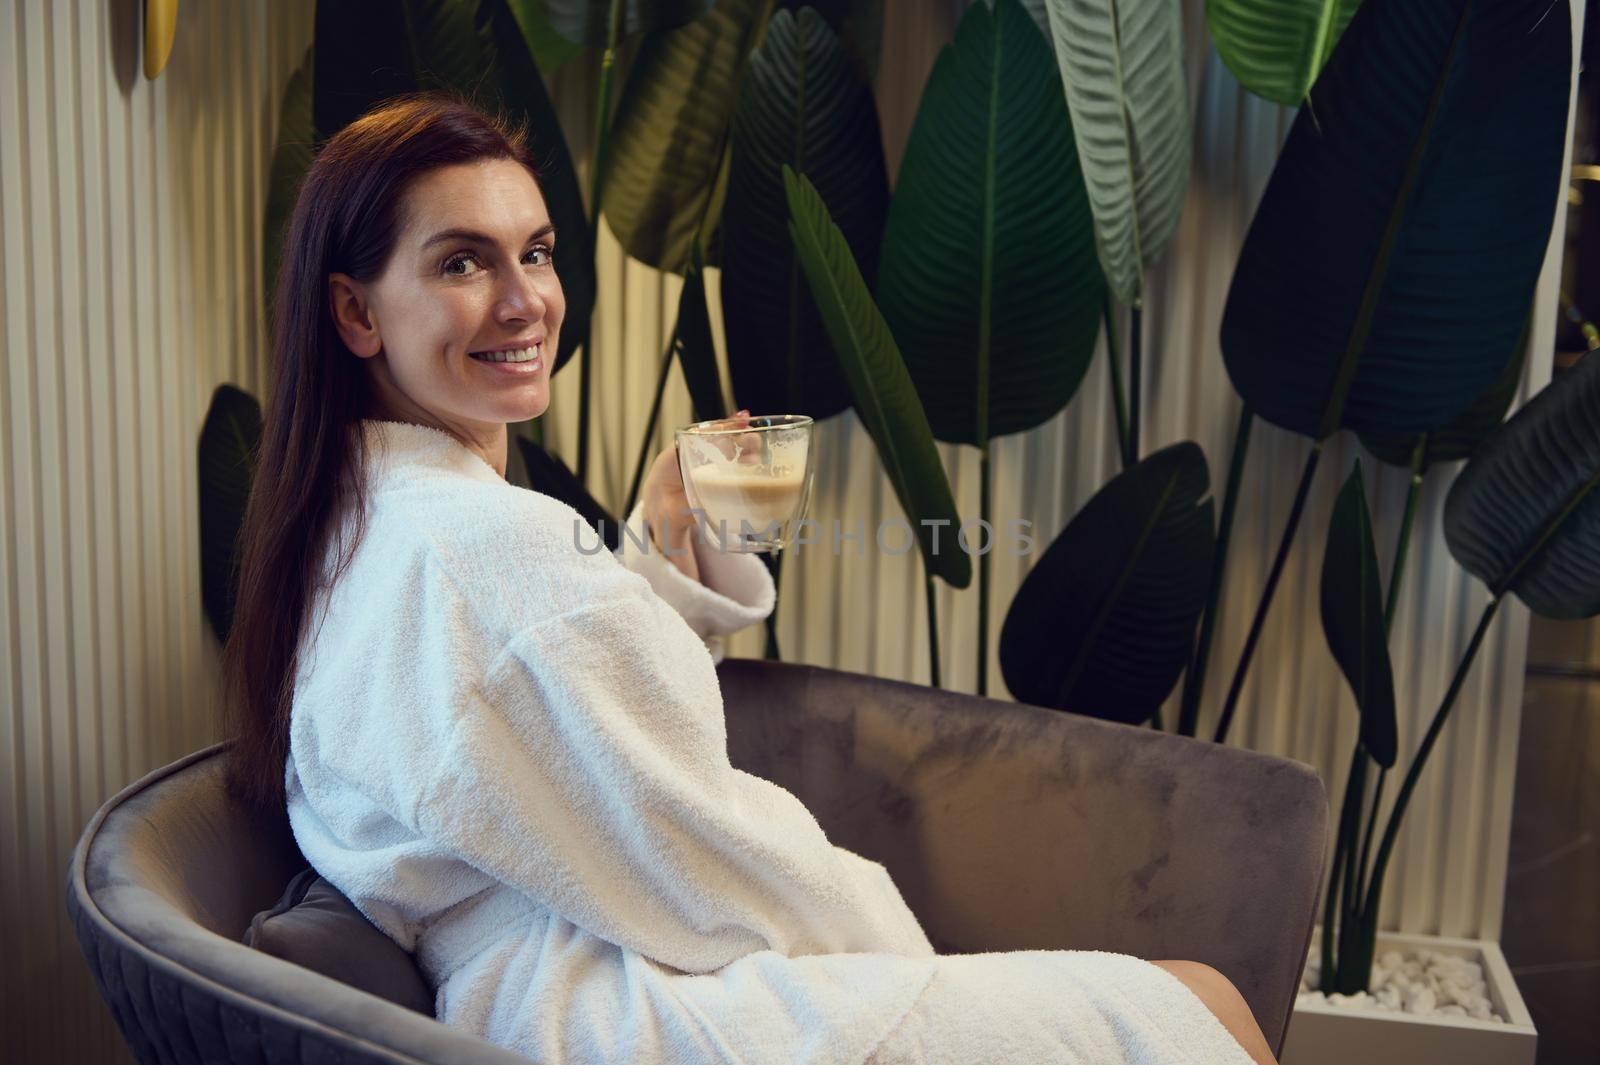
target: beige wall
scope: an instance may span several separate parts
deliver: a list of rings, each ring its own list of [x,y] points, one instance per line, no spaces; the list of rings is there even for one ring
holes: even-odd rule
[[[90,986],[61,904],[65,860],[82,825],[104,797],[139,775],[213,739],[215,647],[199,605],[194,443],[213,387],[228,380],[261,395],[263,359],[258,227],[280,89],[310,38],[310,0],[184,0],[170,69],[154,84],[144,81],[128,48],[136,2],[0,0],[0,321],[7,359],[0,380],[0,948],[0,1043],[16,1061],[106,1061],[117,1040]],[[1215,346],[1230,270],[1289,116],[1240,92],[1194,32],[1195,178],[1177,243],[1151,284],[1146,449],[1189,437],[1206,447],[1219,488],[1237,409]],[[1383,910],[1386,926],[1469,935],[1498,932],[1527,615],[1516,606],[1503,612],[1414,804]],[[1356,720],[1316,623],[1315,566],[1333,494],[1355,451],[1342,439],[1330,448],[1240,714],[1235,741],[1305,759],[1341,779]],[[914,556],[829,559],[819,551],[786,565],[779,631],[787,658],[919,681],[928,678],[919,571]],[[679,282],[625,261],[609,238],[601,244],[597,350],[597,495],[619,505],[636,455]],[[1114,471],[1103,359],[1068,409],[1041,429],[995,443],[996,514],[1031,518],[1042,547]],[[1485,595],[1450,562],[1437,530],[1449,469],[1431,475],[1396,637],[1407,750],[1432,710]],[[1304,442],[1259,425],[1234,544],[1236,578],[1227,596],[1208,706],[1212,717],[1306,452]],[[887,54],[879,91],[891,166],[899,157],[925,74],[963,4],[958,0],[888,0]],[[869,523],[898,514],[865,435],[849,413],[820,429],[824,452],[815,517]],[[946,684],[972,690],[976,590],[940,592]],[[558,377],[548,430],[564,455],[575,455],[577,372]],[[580,65],[554,83],[577,152],[590,124]],[[943,446],[963,513],[977,513],[977,453]],[[1380,542],[1391,542],[1404,479],[1387,470],[1376,478]],[[1027,559],[995,556],[992,629],[997,628]],[[1551,314],[1541,315],[1526,388],[1548,379]],[[668,390],[658,447],[691,410],[680,379]],[[732,653],[759,654],[759,632],[737,636]],[[1542,307],[1554,306],[1548,270]]]

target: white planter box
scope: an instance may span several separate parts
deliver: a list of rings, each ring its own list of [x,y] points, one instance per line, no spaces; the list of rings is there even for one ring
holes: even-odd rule
[[[1494,1010],[1508,1019],[1504,1024],[1450,1016],[1420,1016],[1385,1011],[1345,1009],[1321,1003],[1297,1006],[1292,1014],[1280,1065],[1425,1065],[1437,1062],[1452,1065],[1534,1065],[1538,1035],[1499,946],[1492,941],[1378,933],[1376,953],[1424,949],[1471,958],[1482,964]],[[1320,931],[1313,939],[1312,952],[1318,951]]]

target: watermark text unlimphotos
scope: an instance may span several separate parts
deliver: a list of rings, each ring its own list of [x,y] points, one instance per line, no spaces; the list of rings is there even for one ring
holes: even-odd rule
[[[858,519],[847,529],[838,518],[831,519],[831,530],[824,530],[817,520],[806,518],[794,523],[794,537],[785,543],[785,552],[825,546],[835,557],[844,554],[847,543],[858,557],[865,554],[868,537],[865,519]],[[976,518],[961,524],[950,534],[951,519],[921,519],[919,524],[927,530],[931,554],[957,549],[971,555],[984,555],[997,548],[997,537],[991,522]],[[892,556],[906,555],[916,545],[918,537],[912,525],[902,517],[881,520],[871,540],[879,551]],[[1015,558],[1032,554],[1035,546],[1031,520],[1019,518],[1004,523],[1010,540],[998,545]],[[683,555],[689,548],[656,548],[647,533],[620,522],[618,553],[631,549],[646,553],[657,550],[666,555]],[[598,531],[581,518],[573,522],[574,544],[581,554],[592,555],[606,549],[603,518]],[[742,519],[738,539],[755,538],[771,540],[780,533],[780,523],[772,522],[760,527]],[[722,520],[715,524],[716,534],[705,546],[718,551],[730,550],[729,522]],[[702,529],[711,527],[702,509],[691,510]]]

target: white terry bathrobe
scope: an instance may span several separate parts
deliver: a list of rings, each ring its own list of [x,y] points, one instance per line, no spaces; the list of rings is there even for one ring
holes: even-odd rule
[[[361,422],[371,452],[368,526],[346,573],[314,603],[295,678],[286,783],[289,821],[305,857],[387,935],[415,955],[437,994],[438,1019],[543,1062],[728,1063],[1007,1062],[1248,1064],[1250,1059],[1197,997],[1166,971],[1127,955],[1064,950],[937,956],[883,866],[834,845],[792,793],[729,765],[722,698],[707,641],[765,618],[775,603],[771,579],[758,557],[697,549],[704,585],[688,578],[648,543],[638,509],[615,556],[565,503],[512,485],[447,433],[405,422]]]

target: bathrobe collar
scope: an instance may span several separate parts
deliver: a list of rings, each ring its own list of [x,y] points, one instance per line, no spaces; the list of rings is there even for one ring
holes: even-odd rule
[[[374,480],[380,480],[388,474],[420,468],[457,473],[484,482],[504,485],[508,482],[483,458],[445,431],[413,423],[369,418],[360,422],[367,447]]]

